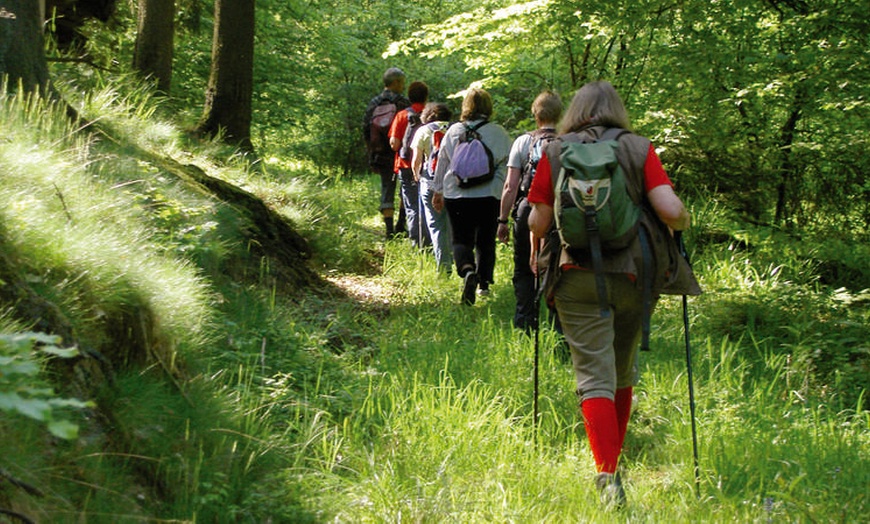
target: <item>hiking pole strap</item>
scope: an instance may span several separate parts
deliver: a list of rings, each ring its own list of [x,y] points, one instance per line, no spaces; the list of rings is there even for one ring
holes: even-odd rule
[[[642,269],[643,273],[642,292],[642,328],[641,351],[650,351],[650,342],[652,303],[652,288],[654,276],[653,271],[654,262],[648,234],[645,228],[642,225],[638,230],[643,262]]]
[[[585,206],[585,212],[586,222],[592,258],[593,271],[595,276],[596,288],[599,300],[600,314],[601,318],[608,318],[610,315],[610,310],[608,302],[606,282],[604,276],[603,259],[602,255],[601,242],[597,220],[597,214],[594,206]]]

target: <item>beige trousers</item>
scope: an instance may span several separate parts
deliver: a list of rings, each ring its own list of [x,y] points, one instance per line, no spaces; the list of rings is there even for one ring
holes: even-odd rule
[[[635,385],[638,377],[637,360],[642,324],[642,292],[626,275],[614,274],[605,275],[607,286],[610,315],[602,319],[593,271],[570,269],[562,272],[554,292],[555,303],[566,339],[570,346],[577,387],[577,393],[581,401],[591,398],[614,398],[615,390]]]

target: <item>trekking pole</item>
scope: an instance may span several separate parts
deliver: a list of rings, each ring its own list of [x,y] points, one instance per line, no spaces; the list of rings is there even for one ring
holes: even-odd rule
[[[424,203],[422,191],[422,184],[420,179],[417,180],[418,198],[418,211],[417,215],[418,227],[418,248],[422,251],[424,246],[423,235],[423,221],[425,220],[425,216]]]
[[[689,321],[687,301],[687,295],[683,294],[682,297],[684,332],[687,369],[687,376],[689,396],[693,448],[694,468],[694,474],[696,493],[697,498],[700,499],[700,482],[698,445],[695,412],[695,406],[693,380],[689,326]],[[686,261],[691,266],[690,260],[684,244],[681,231],[675,231],[675,239],[678,245],[680,253]]]
[[[537,266],[535,269],[535,293],[534,344],[533,375],[533,387],[534,391],[533,400],[533,423],[535,431],[534,438],[537,439],[537,432],[539,421],[539,409],[538,405],[539,389],[539,348],[540,314],[540,270]],[[540,253],[540,249],[536,245],[535,250],[536,254],[535,259],[536,266]]]

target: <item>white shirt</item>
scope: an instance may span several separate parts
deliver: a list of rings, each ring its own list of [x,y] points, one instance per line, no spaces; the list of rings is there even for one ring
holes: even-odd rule
[[[507,166],[518,169],[522,171],[528,161],[530,152],[531,145],[533,138],[530,133],[522,133],[513,143],[509,156]]]
[[[450,122],[442,121],[425,123],[416,131],[410,148],[418,150],[418,154],[423,158],[423,165],[421,171],[421,176],[429,178],[431,176],[428,171],[429,157],[433,148],[433,139],[435,131],[446,131]],[[437,124],[437,126],[432,126],[432,124]]]

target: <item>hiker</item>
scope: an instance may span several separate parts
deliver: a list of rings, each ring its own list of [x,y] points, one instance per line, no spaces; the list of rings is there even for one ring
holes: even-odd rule
[[[555,239],[551,227],[560,211],[555,186],[563,171],[567,143],[583,139],[594,142],[612,128],[629,129],[629,119],[622,100],[609,82],[594,82],[584,86],[576,93],[559,127],[560,138],[549,145],[539,164],[527,198],[533,208],[528,223],[536,241],[546,239],[553,250],[539,260],[532,257],[533,270],[544,272],[546,297],[554,300],[571,353],[581,411],[597,471],[595,483],[604,504],[620,507],[625,504],[625,494],[617,468],[628,424],[637,372],[638,343],[649,324],[643,320],[644,300],[643,283],[648,276],[655,283],[651,309],[659,293],[699,294],[700,290],[686,262],[678,254],[670,261],[659,252],[677,253],[671,230],[686,230],[690,224],[689,214],[673,188],[650,141],[633,133],[618,135],[616,155],[628,181],[628,193],[636,196],[641,206],[639,226],[628,247],[603,256],[606,297],[599,297],[595,272],[589,269],[595,264],[589,252],[562,248],[560,239],[568,226],[563,215]],[[644,256],[655,252],[655,269],[644,270]],[[653,245],[651,249],[642,249],[644,243]],[[608,309],[601,309],[603,299]]]
[[[474,305],[476,294],[487,297],[493,278],[496,255],[496,238],[499,203],[506,174],[506,163],[512,141],[503,127],[489,121],[493,111],[492,97],[483,89],[473,88],[468,91],[462,103],[460,121],[450,126],[443,138],[433,181],[432,203],[435,210],[447,209],[453,241],[453,256],[458,275],[463,279],[462,304]],[[482,158],[486,169],[478,172]],[[486,153],[486,157],[481,158],[481,151]]]
[[[367,148],[369,164],[372,170],[380,176],[381,181],[380,204],[379,208],[384,222],[387,239],[391,238],[395,235],[394,216],[396,185],[396,177],[394,172],[395,154],[389,142],[389,130],[396,113],[410,106],[410,101],[403,95],[406,80],[405,73],[399,68],[391,67],[385,71],[383,78],[384,90],[370,101],[365,112],[362,129]]]
[[[529,265],[531,249],[528,220],[531,209],[526,197],[544,147],[556,136],[556,127],[562,112],[562,101],[558,94],[548,90],[537,95],[531,107],[536,123],[536,130],[520,135],[513,143],[507,165],[507,178],[502,192],[497,234],[499,240],[504,243],[508,243],[510,238],[509,217],[513,217],[513,236],[514,270],[512,280],[516,302],[513,324],[516,328],[529,332],[534,328],[537,321],[535,277]]]
[[[408,135],[420,127],[421,121],[420,116],[428,99],[428,87],[424,82],[416,81],[410,84],[408,88],[408,96],[411,106],[397,113],[392,123],[389,134],[391,149],[396,152],[394,170],[400,182],[400,189],[407,227],[407,233],[416,247],[423,247],[426,241],[421,234],[422,230],[420,224],[418,184],[414,177],[411,166],[411,149],[408,141],[414,137]]]
[[[443,138],[453,114],[445,103],[428,103],[421,116],[423,125],[415,135],[412,144],[413,153],[412,166],[415,178],[419,181],[420,202],[422,206],[421,215],[429,234],[439,272],[449,273],[453,260],[448,216],[446,210],[436,211],[432,204],[432,183]]]

